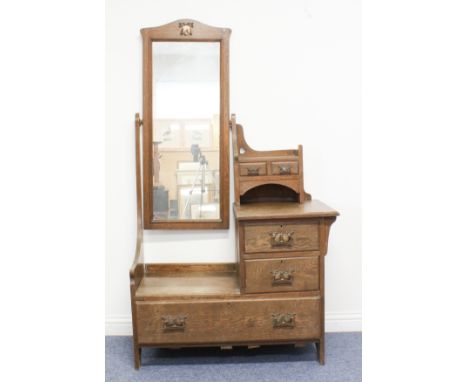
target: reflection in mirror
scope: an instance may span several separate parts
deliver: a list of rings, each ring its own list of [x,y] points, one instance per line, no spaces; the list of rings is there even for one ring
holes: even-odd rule
[[[220,153],[219,149],[220,133],[220,42],[152,42],[153,58],[153,220],[196,220],[203,219],[216,220],[220,219],[220,184],[219,173]]]

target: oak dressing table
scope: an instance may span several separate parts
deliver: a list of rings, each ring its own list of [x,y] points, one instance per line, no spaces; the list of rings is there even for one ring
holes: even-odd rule
[[[317,200],[313,200],[303,189],[302,149],[262,152],[251,149],[246,143],[241,126],[236,123],[234,115],[229,120],[229,29],[211,27],[193,20],[183,19],[159,27],[142,29],[143,45],[143,121],[137,113],[135,120],[137,213],[137,241],[135,257],[130,272],[130,282],[135,369],[141,366],[141,348],[146,347],[183,347],[216,346],[227,349],[237,346],[255,347],[271,344],[294,344],[300,347],[311,342],[316,344],[320,363],[324,364],[324,260],[327,250],[330,227],[339,213]],[[144,262],[143,229],[229,229],[229,133],[231,129],[233,141],[235,199],[233,205],[236,235],[236,263],[200,263],[166,264]]]

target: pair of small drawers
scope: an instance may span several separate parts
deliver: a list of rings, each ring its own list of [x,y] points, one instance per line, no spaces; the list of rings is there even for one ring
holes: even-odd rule
[[[242,250],[241,258],[243,269],[243,279],[241,283],[244,293],[263,293],[297,291],[310,291],[319,290],[320,261],[319,250],[319,222],[315,220],[301,222],[293,222],[243,223],[243,239],[240,245]]]
[[[263,162],[241,163],[240,166],[240,176],[254,176],[277,175],[298,175],[298,162],[294,161],[284,161],[282,162]]]

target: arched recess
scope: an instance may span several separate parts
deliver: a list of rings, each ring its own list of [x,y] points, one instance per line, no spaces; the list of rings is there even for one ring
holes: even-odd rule
[[[280,184],[276,183],[267,183],[251,188],[243,193],[240,197],[240,203],[243,204],[251,203],[272,202],[299,202],[300,193],[295,190],[285,185]]]

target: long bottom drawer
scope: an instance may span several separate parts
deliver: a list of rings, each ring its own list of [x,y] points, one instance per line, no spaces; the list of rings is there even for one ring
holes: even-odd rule
[[[170,345],[174,344],[223,343],[237,343],[259,341],[287,341],[317,339],[320,337],[320,297],[290,298],[237,300],[187,301],[173,302],[147,301],[137,302],[136,312],[138,339],[139,344]]]

